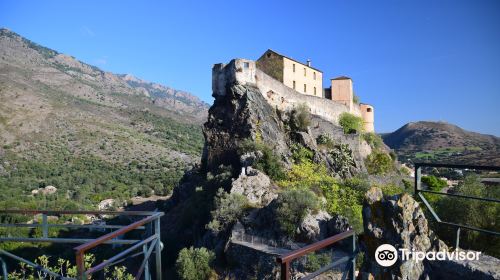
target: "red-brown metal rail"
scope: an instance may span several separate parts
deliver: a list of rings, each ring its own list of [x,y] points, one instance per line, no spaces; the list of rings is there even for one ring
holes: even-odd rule
[[[325,239],[296,250],[281,256],[277,258],[277,262],[281,264],[281,273],[280,280],[290,280],[290,263],[294,260],[303,256],[309,253],[320,250],[333,244],[337,242],[352,236],[353,238],[353,255],[356,251],[355,241],[355,230],[351,230],[344,232]],[[355,267],[355,256],[352,260],[352,275],[354,275]]]
[[[156,279],[162,279],[161,272],[161,253],[160,230],[160,217],[164,215],[164,212],[139,211],[69,211],[47,210],[0,210],[0,214],[42,214],[43,221],[41,225],[43,232],[43,238],[0,238],[5,241],[32,242],[52,242],[73,243],[85,243],[75,248],[76,254],[77,275],[78,279],[87,279],[92,274],[114,264],[120,258],[143,246],[144,260],[138,273],[135,279],[140,279],[144,270],[146,270],[146,279],[150,279],[149,272],[149,258],[154,250],[155,255],[156,271]],[[56,215],[87,214],[88,215],[108,215],[147,216],[127,226],[92,226],[98,228],[118,228],[117,230],[102,236],[94,240],[82,239],[68,239],[48,238],[48,228],[53,226],[62,227],[67,225],[48,225],[46,216],[51,214]],[[84,256],[87,251],[102,244],[115,243],[124,243],[125,241],[132,246],[115,256],[85,271],[84,262]],[[154,224],[154,234],[143,240],[115,240],[120,236],[137,229],[144,229],[147,224]],[[1,227],[26,226],[22,224],[0,224]],[[68,225],[68,227],[77,228],[80,226],[74,225]],[[31,227],[36,227],[33,225],[27,225]],[[84,224],[79,227],[85,227]]]

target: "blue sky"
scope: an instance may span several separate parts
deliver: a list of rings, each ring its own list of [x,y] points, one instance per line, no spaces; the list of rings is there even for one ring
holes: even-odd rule
[[[0,1],[0,26],[8,28],[34,41],[114,73],[129,73],[145,79],[188,91],[211,103],[211,65],[238,57],[257,59],[268,47],[301,61],[311,59],[314,66],[324,71],[325,85],[329,77],[347,75],[353,78],[355,91],[361,97],[361,101],[375,106],[376,128],[377,132],[390,132],[408,122],[422,120],[445,121],[456,124],[466,129],[500,136],[500,0],[474,0],[324,1],[149,1],[5,1]]]

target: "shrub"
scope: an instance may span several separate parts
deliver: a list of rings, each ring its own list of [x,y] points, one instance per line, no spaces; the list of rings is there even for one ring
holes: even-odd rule
[[[389,172],[393,169],[393,162],[390,156],[387,154],[383,152],[379,151],[374,151],[366,158],[365,163],[367,169],[370,174],[378,174],[380,175],[385,174]]]
[[[443,196],[439,196],[435,203],[430,200],[430,204],[435,205],[436,212],[443,221],[472,226],[486,230],[495,231],[500,231],[499,219],[500,215],[500,206],[498,203],[486,202],[477,200]],[[464,249],[471,249],[481,251],[497,258],[500,258],[500,237],[486,234],[482,234],[475,231],[467,230],[461,232],[460,241],[460,247]],[[455,194],[478,197],[496,198],[500,197],[500,189],[496,187],[490,187],[486,186],[480,182],[480,178],[476,175],[468,175],[464,179],[455,189]],[[438,226],[437,228],[433,228],[437,233],[439,237],[454,246],[456,235],[456,229],[444,226]]]
[[[355,166],[354,158],[352,154],[352,151],[347,144],[339,144],[332,149],[329,154],[331,158],[334,171],[342,177],[345,178],[350,174],[350,168]]]
[[[292,238],[295,237],[296,229],[306,216],[308,212],[314,212],[319,210],[319,202],[315,194],[308,190],[293,189],[289,190],[286,190],[279,194],[277,199],[276,218],[280,226],[280,229],[288,236]]]
[[[362,118],[346,112],[345,112],[340,115],[339,122],[343,129],[345,134],[352,134],[358,132],[362,132],[363,125],[363,121]]]
[[[328,264],[332,262],[332,256],[330,252],[327,252],[323,253],[312,253],[306,256],[307,261],[306,262],[304,266],[304,267],[307,272],[313,272],[318,270]]]
[[[281,180],[277,182],[280,187],[291,189],[295,189],[310,190],[321,196],[323,188],[330,185],[335,184],[336,181],[333,177],[329,176],[326,166],[319,164],[314,163],[310,161],[303,161],[298,164],[294,164],[291,169],[286,175],[286,179]]]
[[[41,254],[35,261],[36,264],[49,270],[59,274],[65,279],[74,279],[77,275],[77,267],[71,264],[70,261],[60,258],[55,262],[51,261],[50,257]],[[37,279],[43,279],[52,280],[59,279],[44,272],[35,270],[34,268],[23,263],[20,263],[20,269],[8,274],[8,279],[14,280]],[[105,268],[103,278],[98,279],[114,280],[118,279],[123,280],[131,280],[135,278],[132,275],[126,271],[126,268],[122,266],[114,266],[112,270]],[[86,254],[84,257],[84,266],[86,270],[93,266],[96,260],[95,256],[92,254]],[[93,276],[88,279],[96,279]]]
[[[220,188],[217,193],[215,200],[215,209],[211,213],[212,217],[212,221],[207,225],[207,228],[215,232],[218,232],[225,229],[233,223],[243,215],[244,211],[248,204],[247,198],[243,195],[234,193],[230,194],[224,191],[223,188]]]
[[[258,159],[253,166],[266,174],[274,180],[280,180],[284,178],[285,174],[283,166],[281,160],[279,156],[275,154],[271,147],[262,142],[259,143],[249,140],[241,142],[238,148],[238,152],[241,154],[248,152],[259,151],[262,153],[262,157]]]
[[[191,247],[189,248],[185,248],[180,251],[178,257],[176,261],[176,270],[178,275],[180,279],[185,280],[198,280],[209,279],[213,272],[210,265],[215,258],[215,254],[205,248],[195,248]]]
[[[428,176],[423,176],[421,179],[421,181],[427,185],[432,191],[440,192],[444,187],[447,187],[447,182],[432,175]]]
[[[311,122],[311,116],[309,107],[305,104],[300,104],[290,111],[289,116],[289,124],[292,131],[307,131],[307,129]]]
[[[331,214],[338,214],[344,216],[348,218],[349,222],[357,232],[362,232],[363,227],[362,224],[362,208],[363,192],[357,191],[345,186],[341,186],[337,184],[333,184],[323,188],[323,193],[327,201],[326,206],[326,210]]]
[[[328,135],[322,134],[323,135],[319,135],[316,139],[316,143],[319,145],[323,145],[330,149],[332,149],[334,146],[334,142]]]
[[[314,156],[314,152],[307,148],[303,146],[298,144],[294,144],[291,148],[292,152],[292,159],[293,159],[295,163],[299,163],[303,162],[310,161],[312,160]]]
[[[367,133],[363,133],[362,135],[362,138],[369,144],[372,149],[377,150],[381,149],[384,146],[382,138],[377,134],[372,132],[371,132]]]

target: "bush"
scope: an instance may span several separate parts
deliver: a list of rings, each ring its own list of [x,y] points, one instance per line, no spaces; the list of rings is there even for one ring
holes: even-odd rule
[[[370,174],[376,174],[380,175],[385,174],[389,172],[393,169],[393,162],[391,158],[388,154],[385,153],[380,151],[374,151],[366,158],[365,163],[367,169]]]
[[[258,151],[262,152],[262,157],[257,160],[258,161],[254,163],[254,167],[258,169],[268,175],[271,179],[275,180],[279,180],[284,179],[285,175],[284,169],[281,160],[279,156],[275,154],[271,147],[263,143],[258,143],[248,140],[241,143],[238,150],[240,154],[253,151]]]
[[[180,251],[178,257],[176,261],[176,270],[178,275],[180,279],[185,280],[198,280],[209,279],[213,272],[210,265],[215,258],[215,254],[205,248],[195,248],[191,247],[189,248],[185,248]]]
[[[218,232],[225,229],[232,224],[244,214],[244,211],[248,204],[247,198],[243,195],[234,193],[230,194],[224,191],[223,188],[220,188],[217,193],[215,200],[215,209],[211,213],[212,217],[212,221],[207,225],[207,228],[215,232]]]
[[[340,115],[339,122],[343,129],[345,134],[351,134],[359,132],[362,132],[363,125],[363,121],[362,118],[346,112],[345,112]]]
[[[295,237],[296,229],[304,219],[308,212],[314,212],[319,210],[319,202],[315,194],[308,190],[293,189],[289,190],[286,190],[279,194],[277,199],[276,218],[280,226],[280,229],[288,236],[292,238]]]
[[[335,172],[344,178],[348,176],[351,172],[350,171],[351,167],[355,166],[354,158],[352,154],[352,150],[350,149],[348,144],[338,144],[330,151],[329,155],[331,156],[333,168]]]
[[[429,189],[433,191],[440,192],[443,188],[447,187],[447,182],[432,175],[428,176],[423,176],[421,179],[422,182],[426,184],[429,188]]]
[[[299,164],[294,164],[291,169],[287,174],[286,179],[277,182],[280,187],[292,189],[309,190],[315,192],[318,196],[322,196],[326,198],[325,210],[331,214],[338,214],[347,217],[356,231],[362,232],[362,218],[361,214],[362,208],[362,203],[364,191],[356,189],[350,185],[346,186],[339,186],[334,178],[329,175],[326,167],[322,164],[317,164],[310,161],[306,161]],[[363,181],[363,185],[368,184],[368,182]],[[353,180],[352,185],[357,184]],[[365,186],[361,188],[369,188]]]
[[[330,252],[326,252],[324,253],[312,253],[306,256],[306,262],[304,266],[305,270],[308,272],[314,272],[332,262],[332,256]]]
[[[330,149],[332,149],[334,146],[334,142],[328,135],[322,134],[323,135],[319,135],[316,139],[316,143],[319,145],[323,145]]]
[[[309,107],[305,104],[300,104],[290,111],[289,116],[289,124],[292,131],[307,131],[307,129],[311,122],[311,116]]]
[[[369,144],[372,149],[377,150],[381,149],[384,146],[382,138],[377,134],[372,132],[371,132],[367,133],[363,133],[362,135],[362,138]]]
[[[310,161],[312,160],[314,156],[314,152],[307,148],[303,146],[298,144],[294,144],[291,148],[292,152],[292,159],[293,159],[295,163],[299,163],[303,162]]]
[[[443,221],[472,226],[486,230],[500,232],[500,227],[499,221],[500,213],[500,205],[497,203],[480,201],[473,199],[467,199],[443,196],[440,196],[435,202],[429,201],[435,208],[436,212]],[[481,233],[470,230],[462,230],[460,241],[460,247],[464,249],[473,249],[498,258],[500,257],[500,237]],[[492,187],[486,186],[480,182],[480,178],[476,175],[468,175],[455,189],[456,194],[478,197],[496,198],[500,197],[500,189],[496,187]],[[433,228],[441,239],[454,246],[456,235],[456,229],[442,225],[437,225],[437,227]]]

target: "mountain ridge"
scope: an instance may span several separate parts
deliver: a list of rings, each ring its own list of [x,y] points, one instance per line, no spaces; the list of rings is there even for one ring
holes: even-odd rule
[[[77,60],[73,57],[40,45],[6,29],[0,29],[0,208],[8,208],[9,203],[17,203],[15,207],[32,207],[42,201],[31,196],[31,190],[48,185],[55,186],[63,196],[52,205],[39,205],[38,208],[52,207],[56,209],[63,207],[93,208],[103,199],[114,198],[122,202],[135,196],[166,195],[176,186],[184,171],[199,163],[203,146],[201,126],[208,113],[208,105],[195,96],[166,86],[146,81],[127,75],[114,74]]]
[[[493,135],[482,134],[465,130],[453,124],[445,122],[419,121],[407,123],[392,133],[381,134],[384,141],[390,148],[395,149],[398,154],[404,161],[408,160],[417,161],[436,161],[484,164],[490,165],[493,163],[500,166],[500,138]]]

